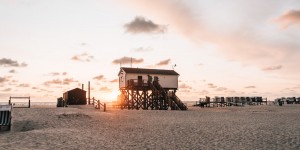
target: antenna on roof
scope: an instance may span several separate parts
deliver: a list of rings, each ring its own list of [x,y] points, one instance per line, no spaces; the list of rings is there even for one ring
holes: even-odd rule
[[[172,66],[173,71],[175,66],[176,68],[176,64],[175,64],[173,65]]]

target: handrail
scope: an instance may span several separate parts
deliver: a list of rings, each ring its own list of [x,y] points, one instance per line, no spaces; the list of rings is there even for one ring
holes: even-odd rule
[[[12,105],[12,101],[11,103],[12,99],[28,99],[28,106],[26,107],[13,107],[16,108],[30,108],[31,104],[30,96],[26,97],[14,97],[10,96],[8,103],[10,105]]]
[[[106,110],[106,103],[103,103],[103,104],[99,101],[101,100],[94,100],[94,107],[97,109],[101,110],[101,106],[102,106],[105,113]]]

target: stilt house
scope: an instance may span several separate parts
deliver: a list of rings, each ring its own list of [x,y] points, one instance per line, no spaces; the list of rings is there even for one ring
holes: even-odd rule
[[[173,70],[150,69],[140,68],[129,68],[121,67],[118,75],[119,77],[119,88],[121,92],[118,102],[121,108],[136,109],[143,108],[141,109],[146,109],[165,110],[170,108],[173,110],[187,110],[187,108],[182,102],[175,94],[178,87],[178,80],[179,74]]]

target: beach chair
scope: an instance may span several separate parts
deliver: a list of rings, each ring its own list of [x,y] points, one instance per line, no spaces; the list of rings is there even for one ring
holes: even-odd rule
[[[11,126],[11,117],[12,105],[0,105],[0,131],[6,131],[10,130]]]
[[[226,106],[225,99],[224,97],[221,97],[221,107]]]

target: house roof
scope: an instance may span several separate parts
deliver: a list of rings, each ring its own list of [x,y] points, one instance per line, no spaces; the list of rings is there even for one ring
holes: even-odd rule
[[[86,91],[79,88],[75,88],[75,89],[70,90],[64,93],[75,91],[84,92],[86,92]]]
[[[167,70],[157,69],[153,69],[137,68],[129,68],[121,67],[120,70],[119,75],[121,72],[121,70],[123,70],[127,73],[145,74],[155,74],[170,75],[179,75],[178,73],[173,70]]]

